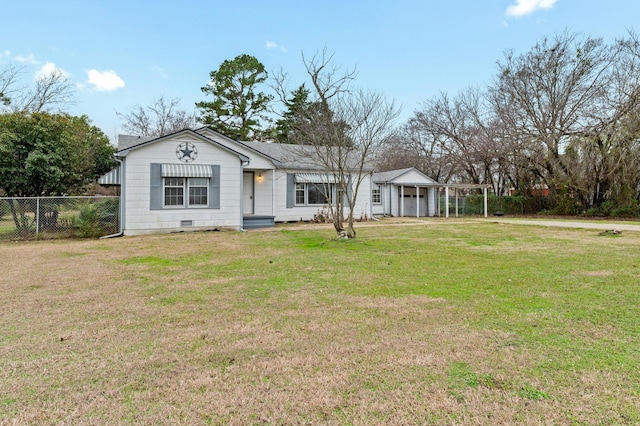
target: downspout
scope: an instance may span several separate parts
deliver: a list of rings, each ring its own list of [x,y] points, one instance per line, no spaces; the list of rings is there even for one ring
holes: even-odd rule
[[[119,164],[120,170],[120,174],[119,178],[120,182],[120,201],[119,206],[120,210],[119,225],[119,232],[114,234],[109,235],[100,237],[100,239],[105,239],[119,237],[123,236],[124,228],[124,210],[125,212],[124,205],[125,205],[124,200],[125,191],[124,190],[124,182],[123,178],[124,168],[123,162],[118,157],[114,156],[114,158]]]

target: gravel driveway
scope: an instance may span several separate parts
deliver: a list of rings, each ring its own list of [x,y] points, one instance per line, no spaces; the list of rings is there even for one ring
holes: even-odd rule
[[[504,218],[492,218],[484,220],[490,220],[497,223],[514,224],[571,228],[593,229],[602,230],[635,231],[640,232],[640,223],[634,222],[625,223],[604,221],[600,222],[593,222],[577,220],[574,221],[570,220],[536,219]]]

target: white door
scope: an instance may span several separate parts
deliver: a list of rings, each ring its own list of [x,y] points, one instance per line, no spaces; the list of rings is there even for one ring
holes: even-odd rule
[[[243,172],[243,214],[254,214],[254,172]]]

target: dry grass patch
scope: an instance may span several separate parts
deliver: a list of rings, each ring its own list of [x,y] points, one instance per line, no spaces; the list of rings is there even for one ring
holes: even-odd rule
[[[608,277],[613,275],[615,273],[612,271],[605,270],[603,271],[585,271],[581,273],[582,275],[590,277]]]
[[[0,302],[0,423],[37,424],[433,424],[632,424],[639,421],[640,391],[637,276],[640,238],[598,239],[586,231],[561,231],[500,225],[470,225],[439,221],[428,227],[362,228],[356,241],[334,242],[331,230],[283,230],[265,233],[201,233],[85,241],[57,241],[1,245]],[[522,244],[538,248],[529,252],[511,249]],[[603,275],[584,271],[612,271]]]

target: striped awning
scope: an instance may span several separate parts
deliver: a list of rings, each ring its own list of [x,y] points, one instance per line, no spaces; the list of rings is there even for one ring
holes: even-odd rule
[[[107,173],[103,175],[99,178],[98,183],[101,185],[120,185],[120,166],[118,166]]]
[[[335,183],[336,179],[334,175],[323,173],[295,173],[295,183]]]
[[[207,165],[181,164],[162,164],[162,177],[176,177],[199,178],[210,178],[212,175],[211,166]]]

